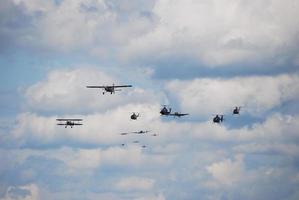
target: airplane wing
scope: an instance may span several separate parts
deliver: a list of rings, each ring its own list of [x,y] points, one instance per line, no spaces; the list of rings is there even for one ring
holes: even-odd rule
[[[58,121],[83,121],[83,119],[55,119]]]
[[[67,124],[59,123],[56,125],[61,125],[65,126]]]
[[[105,86],[85,86],[88,88],[105,88]]]
[[[84,125],[81,123],[75,123],[72,125]]]
[[[127,87],[132,87],[132,85],[116,85],[118,86],[114,86],[114,88],[118,88]]]
[[[190,114],[187,113],[185,114],[178,114],[178,116],[185,116]]]
[[[177,113],[172,113],[168,115],[174,116],[178,116],[179,117],[188,115],[190,114],[185,113],[187,114]]]

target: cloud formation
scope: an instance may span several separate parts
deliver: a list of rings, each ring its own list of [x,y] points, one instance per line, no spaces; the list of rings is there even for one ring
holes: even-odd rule
[[[140,200],[193,199],[205,200],[218,199],[278,199],[299,200],[298,144],[299,140],[298,77],[299,52],[298,47],[298,3],[291,0],[269,0],[265,1],[227,0],[220,1],[208,0],[58,0],[52,1],[30,0],[2,0],[0,7],[0,63],[3,80],[0,85],[1,106],[5,109],[0,118],[0,200],[23,199],[83,199]],[[112,95],[103,95],[101,90],[86,89],[86,85],[109,85],[114,83],[134,85]],[[179,118],[160,116],[161,104],[168,104],[174,111],[189,112],[189,116]],[[69,128],[56,125],[56,118],[82,118],[84,126]],[[214,114],[225,114],[223,124],[214,124],[211,120]],[[240,116],[230,115],[234,106],[242,106]],[[131,112],[138,112],[141,116],[135,121],[130,119]],[[132,133],[141,130],[150,130],[145,135]]]
[[[172,81],[167,84],[166,88],[174,99],[180,103],[180,107],[188,112],[192,111],[194,114],[206,116],[219,113],[220,114],[230,114],[235,106],[242,106],[242,110],[252,115],[258,115],[283,105],[285,103],[298,100],[298,87],[299,79],[298,75],[288,75],[270,76],[236,77],[231,79],[211,78],[204,78],[185,81],[177,80]]]

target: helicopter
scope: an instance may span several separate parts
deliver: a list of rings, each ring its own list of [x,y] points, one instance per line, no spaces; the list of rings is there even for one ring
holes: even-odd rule
[[[161,115],[166,115],[166,116],[171,114],[171,108],[167,108],[166,105],[163,105],[163,107],[160,112]]]
[[[137,115],[134,111],[133,114],[129,117],[133,120],[138,120],[136,119],[140,116],[139,112]]]
[[[241,106],[237,107],[235,107],[233,111],[233,115],[239,114],[238,115],[240,114]]]
[[[213,122],[216,123],[222,123],[224,119],[223,116],[225,115],[218,115],[218,114],[213,118]]]

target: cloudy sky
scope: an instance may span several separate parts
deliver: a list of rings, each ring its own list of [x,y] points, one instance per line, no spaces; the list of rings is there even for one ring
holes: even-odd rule
[[[295,0],[76,0],[1,0],[0,13],[0,200],[104,199],[115,200],[202,200],[277,199],[299,200],[299,13],[299,2]],[[86,89],[85,85],[104,85],[113,84],[131,84],[135,86],[112,95],[102,95],[102,90]],[[65,129],[55,124],[58,117],[83,117],[84,126]],[[163,103],[171,106],[174,111],[187,112],[189,116],[180,119],[160,116],[159,111]],[[215,114],[225,114],[225,121],[222,125],[213,124],[211,120]],[[149,134],[120,136],[120,133],[150,129]],[[232,116],[232,109],[236,106],[242,106],[241,116]],[[142,115],[136,122],[129,119],[132,112],[138,112]]]

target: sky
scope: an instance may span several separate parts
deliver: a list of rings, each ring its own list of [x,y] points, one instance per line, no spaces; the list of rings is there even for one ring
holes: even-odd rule
[[[0,13],[0,200],[104,199],[115,200],[252,200],[276,199],[299,200],[299,13],[299,1],[290,0],[112,0],[1,0]],[[102,95],[102,90],[86,89],[86,85],[108,85],[113,84],[132,84],[133,88],[127,88],[112,95],[108,94]],[[83,118],[83,126],[68,128],[56,125],[56,118],[71,118]],[[160,116],[159,111],[164,103],[174,111],[191,114],[181,118]],[[225,119],[222,124],[215,124],[211,121],[216,114],[223,114]],[[121,133],[149,130],[147,134],[122,136]],[[241,115],[231,115],[234,106],[241,106]],[[129,118],[134,111],[141,114],[136,122]]]

